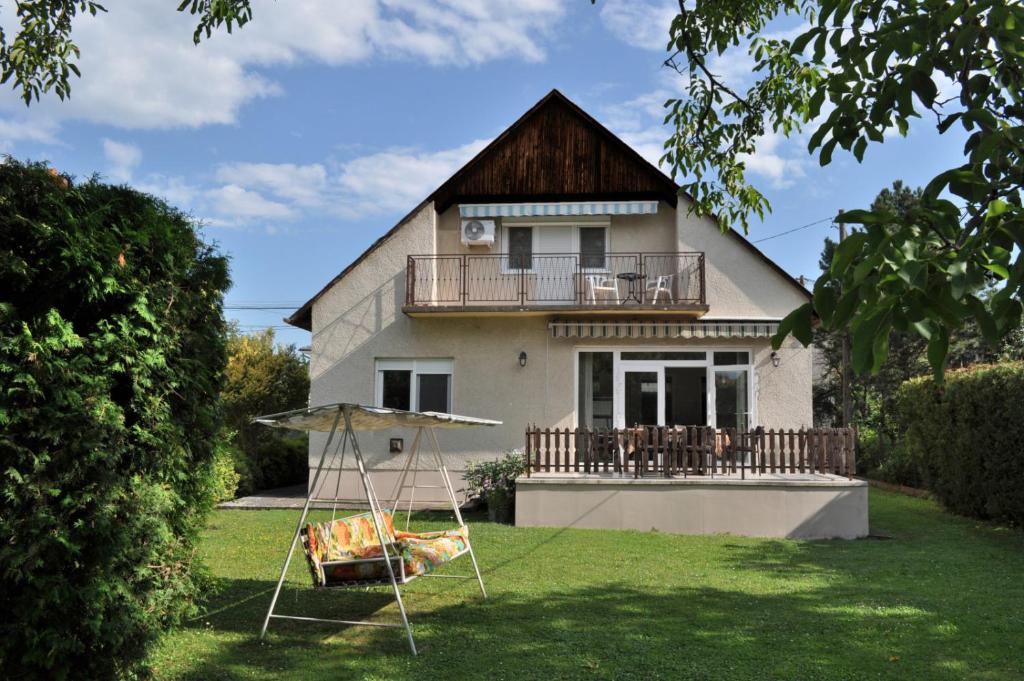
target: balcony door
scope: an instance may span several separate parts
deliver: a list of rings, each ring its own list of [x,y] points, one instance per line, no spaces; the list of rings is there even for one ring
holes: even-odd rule
[[[615,388],[615,426],[620,427],[632,427],[637,425],[658,426],[683,426],[704,425],[708,423],[707,415],[708,391],[707,384],[708,368],[701,363],[690,361],[621,361],[617,362]]]
[[[533,262],[536,282],[534,296],[537,302],[543,304],[570,304],[575,301],[575,290],[576,260],[573,255],[574,225],[547,225],[536,229],[536,247]]]
[[[745,430],[756,424],[752,354],[748,348],[672,348],[635,346],[631,348],[578,348],[577,424],[582,428],[632,427],[636,425],[677,427],[704,425]]]

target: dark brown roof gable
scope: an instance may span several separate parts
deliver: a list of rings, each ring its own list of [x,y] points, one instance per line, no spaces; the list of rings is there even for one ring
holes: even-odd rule
[[[678,187],[669,177],[557,90],[552,90],[431,195],[438,213],[443,212],[454,203],[540,201],[554,201],[584,199],[660,199],[676,206]]]
[[[300,328],[312,330],[312,304],[395,233],[427,204],[433,201],[437,212],[441,213],[455,203],[539,201],[555,201],[585,199],[660,199],[676,207],[679,189],[675,182],[556,89],[539,101],[371,246],[285,321]],[[778,272],[806,293],[799,283],[737,233],[732,233],[739,241],[754,251]]]

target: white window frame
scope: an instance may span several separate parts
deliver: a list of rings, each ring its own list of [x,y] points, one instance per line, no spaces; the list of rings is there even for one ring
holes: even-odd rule
[[[383,407],[383,372],[388,370],[395,371],[411,371],[409,403],[411,411],[419,411],[418,396],[419,378],[420,374],[445,374],[449,376],[447,412],[451,414],[454,401],[454,361],[450,358],[419,358],[415,359],[393,358],[377,358],[375,362],[374,379],[375,392],[374,397],[374,404],[378,407]]]
[[[717,427],[715,370],[746,370],[748,374],[748,399],[750,428],[759,424],[756,399],[758,377],[756,369],[754,347],[741,345],[692,346],[638,345],[625,346],[580,345],[573,348],[573,427],[584,427],[579,422],[579,353],[584,352],[610,352],[613,356],[612,368],[613,376],[613,427],[625,428],[624,377],[625,371],[657,371],[659,384],[658,401],[659,421],[664,421],[664,369],[674,367],[689,367],[704,368],[706,372],[706,409],[709,427]],[[704,360],[621,360],[622,352],[705,352]],[[746,365],[714,365],[714,354],[716,352],[747,352],[749,361]]]

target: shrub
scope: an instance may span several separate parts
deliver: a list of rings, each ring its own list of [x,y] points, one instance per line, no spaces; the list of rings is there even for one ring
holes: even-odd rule
[[[114,187],[92,180],[77,185],[38,164],[0,163],[0,403],[0,614],[0,678],[126,678],[144,673],[143,656],[162,628],[193,611],[204,580],[195,559],[195,540],[214,497],[214,449],[220,427],[218,397],[226,350],[222,300],[229,283],[226,260],[199,239],[190,219],[161,201],[125,187]]]
[[[471,462],[467,464],[465,475],[467,490],[471,497],[479,498],[486,502],[492,519],[502,522],[510,522],[513,514],[516,487],[515,480],[526,471],[524,458],[521,452],[513,450],[505,454],[502,458],[491,461]]]
[[[1022,525],[1024,521],[1024,408],[1024,363],[1013,362],[995,365],[985,365],[947,372],[945,386],[936,385],[930,378],[917,378],[904,383],[899,392],[899,406],[906,426],[905,441],[906,451],[921,473],[924,484],[946,507],[960,514]]]
[[[227,501],[235,498],[238,489],[241,476],[236,469],[237,449],[230,442],[229,434],[222,433],[214,451],[213,470],[213,485],[212,494],[215,502]]]
[[[233,434],[233,441],[237,448],[236,456],[237,470],[241,478],[239,493],[247,494],[264,489],[305,482],[308,475],[308,439],[283,433],[252,422],[256,416],[305,407],[308,399],[309,383],[307,362],[293,345],[275,344],[273,329],[251,334],[231,333],[228,343],[228,358],[222,395],[227,423]]]
[[[869,428],[865,428],[859,431],[857,447],[857,463],[858,473],[870,478],[896,484],[920,488],[922,484],[917,462],[908,454],[903,442]]]
[[[282,436],[278,435],[259,446],[251,460],[257,461],[258,475],[253,477],[258,489],[268,489],[306,482],[309,474],[308,457],[308,437],[304,434],[298,437],[288,435]]]

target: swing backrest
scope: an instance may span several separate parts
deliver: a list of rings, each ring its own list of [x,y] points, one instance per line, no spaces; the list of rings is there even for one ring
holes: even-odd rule
[[[320,562],[346,560],[366,557],[368,553],[379,551],[379,544],[371,513],[367,512],[362,514],[336,519],[332,521],[307,525],[305,542],[308,557],[314,558]],[[395,538],[391,511],[382,511],[380,515],[383,522],[382,531],[387,542],[393,542]]]

